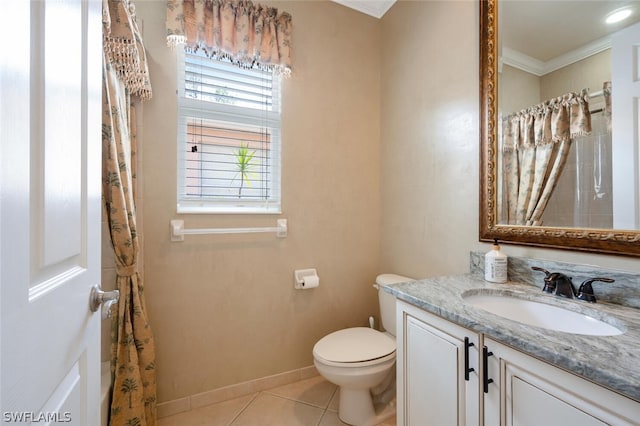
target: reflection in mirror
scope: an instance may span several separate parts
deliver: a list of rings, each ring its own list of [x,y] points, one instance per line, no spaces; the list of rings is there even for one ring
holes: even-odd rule
[[[640,41],[640,4],[636,2],[608,1],[577,1],[481,0],[481,192],[480,239],[485,242],[494,238],[521,244],[633,255],[640,255],[640,178],[638,144],[640,121],[636,105],[640,92],[640,78],[635,78],[637,51]],[[611,25],[604,24],[609,12],[628,7],[636,8],[627,20]]]
[[[638,229],[638,203],[617,202],[638,193],[637,172],[633,167],[621,170],[615,188],[613,170],[622,167],[626,159],[634,156],[635,146],[613,150],[611,124],[611,77],[619,80],[612,91],[632,102],[631,93],[620,93],[618,86],[624,87],[626,75],[612,75],[611,48],[624,49],[618,35],[640,18],[640,10],[616,24],[606,24],[605,19],[610,12],[624,9],[631,10],[626,2],[598,1],[573,1],[551,2],[506,0],[500,3],[499,14],[500,24],[498,84],[498,224],[613,229]],[[621,133],[614,136],[620,139],[629,139]]]

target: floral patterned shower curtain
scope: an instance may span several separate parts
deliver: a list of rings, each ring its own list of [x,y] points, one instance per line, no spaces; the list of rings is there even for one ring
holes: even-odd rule
[[[514,225],[539,226],[544,211],[566,162],[573,138],[591,133],[591,119],[588,100],[588,90],[583,90],[580,94],[572,93],[547,101],[506,117],[503,121],[503,142],[502,153],[504,184],[506,197],[507,223]]]
[[[116,286],[120,293],[117,315],[112,318],[111,368],[113,380],[112,400],[109,421],[112,426],[132,425],[141,426],[154,426],[156,422],[156,398],[155,349],[153,336],[146,314],[143,283],[137,269],[139,249],[139,237],[137,233],[135,203],[136,150],[135,109],[131,107],[132,97],[147,99],[151,97],[151,92],[143,44],[135,19],[135,7],[127,0],[104,0],[103,5],[103,107],[102,130],[103,152],[103,196],[111,240],[115,255],[117,277]]]

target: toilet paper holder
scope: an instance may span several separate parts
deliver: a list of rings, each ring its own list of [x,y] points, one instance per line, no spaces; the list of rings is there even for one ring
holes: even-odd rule
[[[294,271],[294,288],[299,289],[303,289],[314,288],[319,285],[319,278],[317,272],[315,268],[310,268],[308,269],[302,269]]]

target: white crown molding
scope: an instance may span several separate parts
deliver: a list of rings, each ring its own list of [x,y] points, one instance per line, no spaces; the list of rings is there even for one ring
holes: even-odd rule
[[[396,0],[331,0],[337,3],[374,17],[379,19],[389,10]]]
[[[501,64],[508,65],[517,68],[539,77],[545,74],[545,62],[543,62],[513,49],[503,46],[502,51]]]
[[[545,62],[543,62],[512,49],[505,47],[502,48],[502,62],[507,65],[517,68],[537,76],[542,76],[603,51],[611,47],[611,36],[606,36],[579,48]]]

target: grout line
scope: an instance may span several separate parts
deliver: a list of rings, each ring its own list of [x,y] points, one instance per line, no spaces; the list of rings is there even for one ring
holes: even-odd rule
[[[315,377],[319,375],[314,366],[309,366],[236,384],[230,385],[181,398],[160,403],[158,406],[160,414],[169,412],[173,415],[182,412],[187,412],[199,408],[259,392],[290,384]],[[265,388],[265,384],[272,381],[280,382]],[[185,410],[183,405],[186,398],[188,401],[189,407]],[[167,417],[167,415],[159,415],[158,418]]]
[[[327,411],[332,411],[333,413],[333,410],[330,410],[329,407],[330,406],[332,401],[339,389],[339,386],[336,386],[336,387],[330,398],[326,408]],[[337,410],[336,411],[337,413]]]
[[[250,400],[246,403],[244,407],[240,409],[230,422],[229,425],[232,425],[239,417],[256,399],[260,394],[262,392],[256,392]]]
[[[320,409],[324,411],[326,411],[328,406],[330,402],[330,399],[329,402],[325,407],[308,402],[299,400],[294,398],[295,397],[289,397],[272,393],[267,390],[267,391],[260,392],[274,397],[282,399],[296,403],[304,404],[304,405]]]
[[[322,415],[319,420],[316,426],[320,426],[320,425],[329,411],[333,412],[333,410],[329,410],[329,406],[330,406],[333,399],[338,391],[339,387],[337,385],[329,398],[329,400],[324,410]],[[337,417],[337,413],[336,411],[336,415]],[[341,421],[340,419],[337,420]]]

